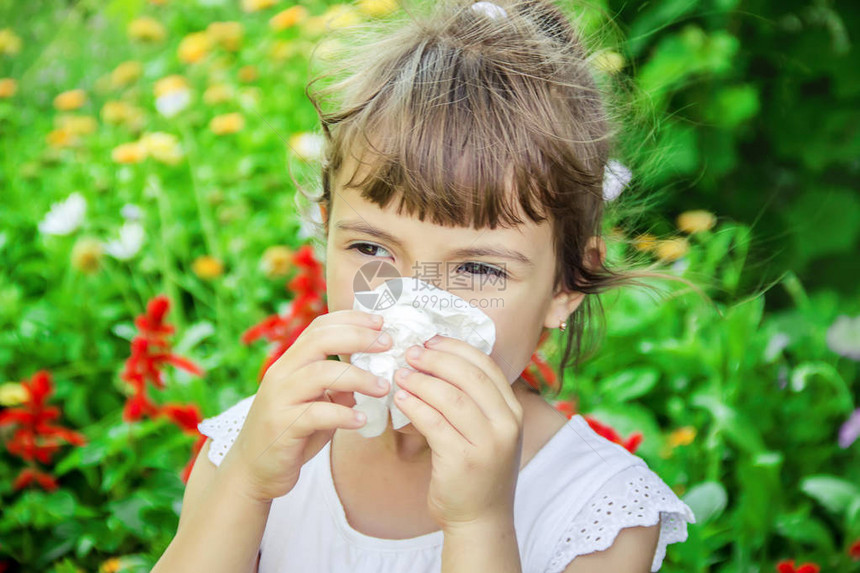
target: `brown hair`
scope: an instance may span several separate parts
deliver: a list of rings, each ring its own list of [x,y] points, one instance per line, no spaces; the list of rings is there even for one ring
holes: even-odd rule
[[[612,124],[600,90],[595,82],[585,48],[568,18],[559,8],[546,0],[496,1],[508,15],[494,18],[463,1],[432,2],[427,15],[406,11],[387,20],[347,31],[359,39],[342,44],[353,52],[346,57],[338,51],[338,69],[312,79],[305,90],[319,116],[326,144],[322,167],[322,193],[309,199],[331,209],[332,187],[348,153],[353,153],[366,174],[360,182],[355,171],[345,185],[361,189],[364,198],[384,208],[392,199],[399,198],[398,210],[441,225],[481,228],[521,224],[516,206],[534,223],[549,219],[554,229],[555,288],[594,294],[625,284],[649,285],[638,280],[649,276],[683,280],[647,270],[613,270],[602,261],[584,261],[584,249],[591,236],[603,236],[604,209],[603,180],[612,147]],[[555,390],[560,391],[569,362],[576,368],[586,355],[582,349],[587,325],[601,332],[605,319],[599,297],[587,296],[570,317]],[[326,80],[329,84],[315,90],[316,83]]]

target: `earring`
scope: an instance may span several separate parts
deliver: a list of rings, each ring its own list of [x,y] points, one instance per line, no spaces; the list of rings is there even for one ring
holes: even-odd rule
[[[567,321],[560,321],[560,323],[559,328],[561,332],[564,332],[566,330],[567,326]]]

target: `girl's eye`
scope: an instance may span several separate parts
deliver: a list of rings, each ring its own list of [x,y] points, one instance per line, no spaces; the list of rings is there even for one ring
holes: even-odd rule
[[[471,274],[486,275],[492,275],[500,278],[504,278],[508,275],[501,269],[480,263],[471,262],[460,265],[461,268],[466,267],[472,269],[467,271]],[[478,272],[474,272],[476,268]]]
[[[387,253],[385,249],[377,245],[369,243],[356,243],[349,246],[348,249],[354,249],[364,255],[371,256],[375,256],[375,254],[366,252],[361,249],[376,249],[381,250]]]

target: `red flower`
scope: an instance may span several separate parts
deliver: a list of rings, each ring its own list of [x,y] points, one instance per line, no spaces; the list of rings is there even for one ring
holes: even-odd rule
[[[778,573],[819,573],[820,568],[817,564],[811,563],[805,563],[795,568],[794,560],[784,560],[779,562],[776,566]]]
[[[272,315],[246,330],[240,338],[245,345],[262,338],[276,344],[264,363],[258,375],[260,381],[268,369],[295,341],[316,316],[328,312],[327,306],[322,298],[326,288],[322,266],[316,259],[311,245],[304,245],[293,254],[293,264],[299,268],[299,273],[287,284],[287,289],[295,293],[295,297],[291,302],[289,311],[286,316]]]
[[[158,415],[165,415],[185,432],[195,434],[197,433],[197,426],[203,419],[199,409],[196,405],[167,404],[159,410]]]
[[[563,401],[557,401],[552,404],[557,410],[561,412],[569,419],[573,417],[576,413],[576,405],[575,400]]]
[[[634,453],[642,441],[643,437],[642,432],[634,432],[625,440],[611,427],[602,423],[585,414],[584,418],[595,432],[607,439],[627,449],[630,453]]]
[[[53,385],[49,372],[42,370],[34,374],[31,380],[22,383],[29,396],[22,407],[6,409],[0,412],[0,427],[14,425],[18,426],[7,446],[8,452],[30,463],[30,467],[24,469],[15,481],[14,489],[20,489],[34,482],[49,490],[56,489],[56,483],[52,477],[36,469],[33,463],[37,461],[43,464],[49,464],[63,442],[79,446],[86,442],[82,434],[52,423],[60,417],[60,409],[46,406],[47,399],[53,392]]]
[[[558,380],[550,365],[546,361],[544,354],[539,350],[547,338],[550,332],[549,330],[544,330],[541,335],[536,350],[532,355],[530,363],[520,375],[529,385],[538,390],[542,389],[541,388],[539,379],[529,370],[536,369],[540,376],[548,387],[553,390],[557,389]]]
[[[860,539],[856,539],[848,549],[848,555],[854,560],[860,560]]]

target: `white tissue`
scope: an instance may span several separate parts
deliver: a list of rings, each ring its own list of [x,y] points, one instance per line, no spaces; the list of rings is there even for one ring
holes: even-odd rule
[[[384,352],[353,353],[349,358],[352,364],[390,381],[390,390],[387,396],[378,398],[355,392],[356,410],[366,413],[367,421],[358,431],[363,437],[375,437],[382,433],[387,425],[390,411],[393,428],[398,429],[411,422],[394,403],[393,397],[398,388],[394,379],[395,371],[403,367],[415,370],[407,363],[405,352],[413,345],[421,345],[436,334],[462,340],[489,355],[495,342],[495,325],[489,316],[460,297],[414,277],[402,277],[387,280],[374,290],[357,292],[352,309],[384,316],[384,322],[381,331],[389,333],[393,340],[392,346]],[[401,292],[393,305],[382,303],[373,304],[376,308],[366,305],[369,293],[376,293],[378,300],[392,300],[382,298],[386,289],[391,293]],[[395,282],[400,281],[400,289]]]

